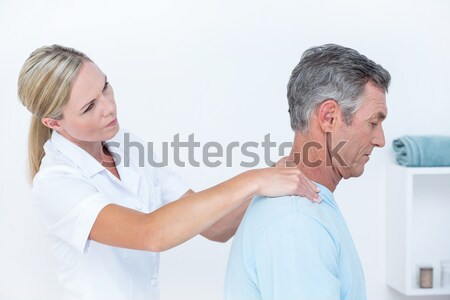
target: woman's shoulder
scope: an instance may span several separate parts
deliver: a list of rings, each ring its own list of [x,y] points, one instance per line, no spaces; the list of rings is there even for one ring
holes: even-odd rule
[[[56,184],[65,178],[69,177],[74,178],[78,178],[83,180],[87,180],[86,179],[82,172],[78,167],[72,158],[68,155],[60,151],[55,147],[52,146],[50,142],[45,145],[45,154],[41,162],[40,168],[36,174],[33,179],[33,188],[42,183],[51,181]]]
[[[87,179],[77,167],[71,164],[63,159],[59,158],[51,158],[51,159],[47,157],[46,163],[41,164],[39,171],[36,174],[33,179],[33,187],[35,187],[41,183],[49,181],[56,183],[64,179],[69,177],[82,179],[83,181]],[[53,162],[49,162],[50,159]]]
[[[52,148],[51,145],[46,144],[44,157],[42,159],[41,164],[39,170],[36,175],[36,176],[45,174],[53,172],[76,172],[76,168],[71,158],[56,149]]]

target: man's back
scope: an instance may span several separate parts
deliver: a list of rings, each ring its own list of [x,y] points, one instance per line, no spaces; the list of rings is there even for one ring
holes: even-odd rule
[[[229,258],[225,284],[225,300],[251,300],[255,299],[296,300],[326,300],[343,299],[362,300],[366,299],[364,277],[360,262],[350,234],[331,192],[323,186],[319,185],[323,202],[315,205],[305,198],[294,196],[281,197],[277,199],[261,197],[256,197],[252,202],[234,238]]]

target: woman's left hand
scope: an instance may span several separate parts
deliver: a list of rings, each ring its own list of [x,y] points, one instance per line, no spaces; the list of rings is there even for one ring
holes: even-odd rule
[[[273,167],[249,171],[256,173],[256,178],[258,185],[258,194],[270,197],[273,197],[289,195],[296,195],[303,196],[315,202],[320,203],[322,198],[318,194],[320,190],[309,178],[305,176],[303,172],[298,168],[294,162],[289,161],[288,157],[284,157]]]

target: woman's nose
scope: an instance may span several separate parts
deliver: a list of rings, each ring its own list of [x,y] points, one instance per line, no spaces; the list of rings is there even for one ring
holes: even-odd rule
[[[116,107],[115,103],[114,98],[110,97],[105,97],[104,95],[101,99],[102,107],[102,114],[103,116],[107,116],[115,113]]]

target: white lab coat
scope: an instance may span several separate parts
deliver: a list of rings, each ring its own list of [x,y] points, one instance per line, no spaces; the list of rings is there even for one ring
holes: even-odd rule
[[[106,205],[113,203],[147,213],[153,211],[166,204],[177,199],[187,191],[188,187],[166,167],[154,168],[147,163],[148,150],[145,144],[132,134],[130,140],[140,142],[144,147],[144,165],[139,167],[138,147],[130,147],[130,163],[127,168],[124,164],[124,137],[127,130],[120,130],[116,136],[106,143],[113,142],[121,146],[112,148],[108,146],[111,152],[121,155],[121,163],[116,166],[122,180],[116,178],[88,153],[54,131],[51,138],[44,146],[45,154],[40,169],[33,182],[33,198],[43,217],[44,224],[58,264],[57,276],[64,289],[63,299],[110,300],[153,300],[159,298],[158,277],[159,253],[126,249],[105,245],[87,239],[98,214]]]

